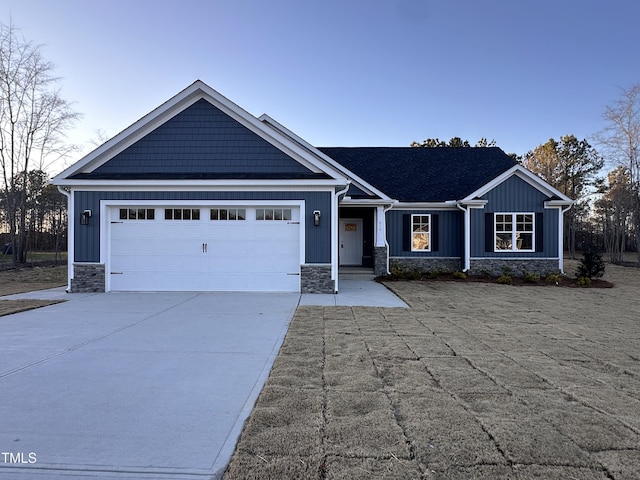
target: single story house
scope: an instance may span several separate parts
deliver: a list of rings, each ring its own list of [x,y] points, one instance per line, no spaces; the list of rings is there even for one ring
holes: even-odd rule
[[[201,81],[197,81],[52,179],[69,200],[69,291],[291,291],[326,293],[339,291],[339,267],[352,265],[371,268],[377,276],[385,274],[395,267],[426,270],[441,269],[499,273],[506,264],[516,272],[524,270],[541,273],[563,271],[563,213],[574,202],[497,148],[316,148],[265,114],[258,119]]]

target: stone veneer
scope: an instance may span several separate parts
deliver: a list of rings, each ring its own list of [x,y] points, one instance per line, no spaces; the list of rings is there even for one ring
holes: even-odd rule
[[[75,293],[98,292],[105,292],[105,268],[104,264],[92,263],[73,263],[73,277],[71,280],[71,292]]]
[[[319,293],[317,294],[335,293],[335,281],[331,279],[331,265],[323,264],[306,264],[301,266],[301,293]]]
[[[391,257],[389,260],[389,270],[398,269],[409,271],[417,271],[427,273],[435,270],[453,272],[462,269],[462,262],[460,258],[419,257]]]
[[[383,276],[388,274],[387,267],[387,246],[383,247],[374,247],[373,257],[374,261],[374,276]]]
[[[507,267],[511,269],[511,275],[516,276],[522,276],[524,271],[541,275],[545,275],[559,272],[558,259],[532,259],[522,260],[517,258],[509,259],[488,258],[480,259],[472,259],[470,261],[470,268],[469,273],[473,275],[482,275],[488,273],[495,276],[503,275],[503,268]]]

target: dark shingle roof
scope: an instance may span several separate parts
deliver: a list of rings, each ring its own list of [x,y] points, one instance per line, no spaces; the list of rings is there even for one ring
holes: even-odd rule
[[[458,148],[448,147],[435,148],[413,147],[325,147],[318,149],[393,199],[406,202],[439,202],[464,198],[516,164],[517,162],[497,147],[462,147]]]

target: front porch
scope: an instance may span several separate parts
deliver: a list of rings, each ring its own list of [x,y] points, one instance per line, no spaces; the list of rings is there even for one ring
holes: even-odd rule
[[[338,225],[339,230],[338,239],[338,255],[339,275],[365,275],[380,276],[388,273],[388,250],[386,240],[386,226],[384,208],[378,205],[373,206],[340,206]]]

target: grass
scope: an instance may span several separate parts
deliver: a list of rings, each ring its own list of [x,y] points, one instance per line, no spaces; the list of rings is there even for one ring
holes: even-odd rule
[[[27,252],[27,264],[35,262],[50,262],[57,261],[62,263],[66,263],[67,259],[67,252],[59,252],[56,256],[56,252]],[[12,262],[13,258],[11,254],[4,255],[0,254],[0,264],[7,264]]]
[[[67,269],[66,265],[52,267],[43,267],[39,266],[0,270],[0,316],[7,315],[48,305],[58,303],[58,301],[42,300],[13,300],[1,299],[2,296],[33,291],[57,287],[66,285],[67,281]]]

